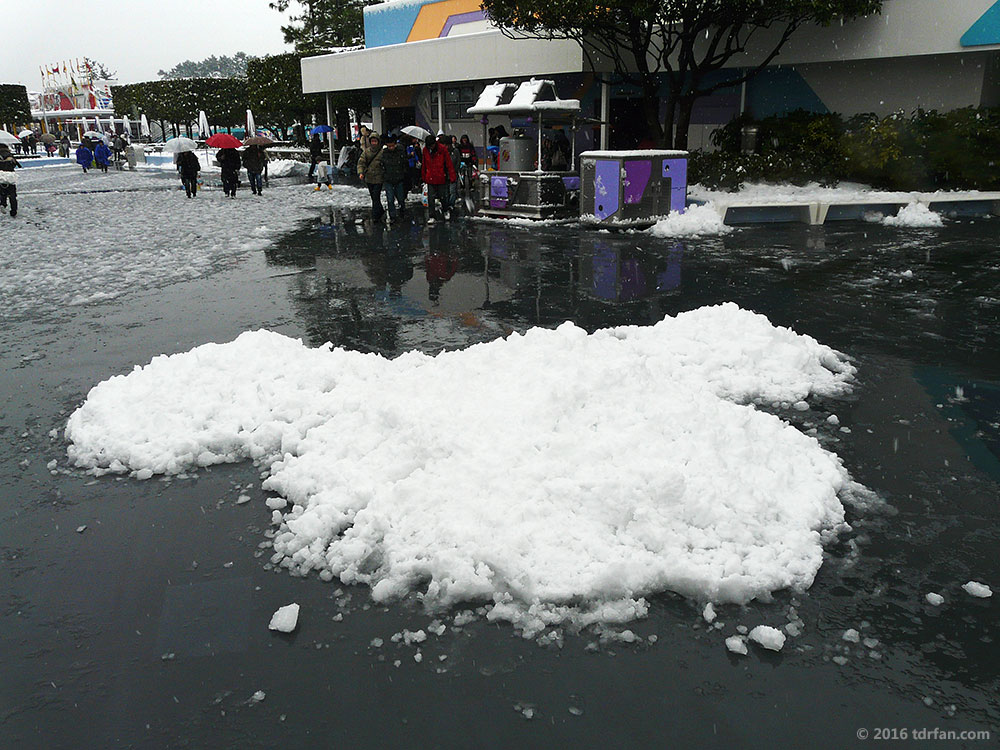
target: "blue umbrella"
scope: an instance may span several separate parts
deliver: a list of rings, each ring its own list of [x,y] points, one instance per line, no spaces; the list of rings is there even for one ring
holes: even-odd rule
[[[332,132],[333,128],[327,125],[318,125],[310,130],[310,135],[320,134],[325,133]]]

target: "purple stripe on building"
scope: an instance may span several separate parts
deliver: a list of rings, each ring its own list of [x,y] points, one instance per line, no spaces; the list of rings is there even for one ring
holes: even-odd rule
[[[486,16],[482,10],[478,10],[449,16],[443,27],[439,37],[447,37],[454,26],[484,20]]]

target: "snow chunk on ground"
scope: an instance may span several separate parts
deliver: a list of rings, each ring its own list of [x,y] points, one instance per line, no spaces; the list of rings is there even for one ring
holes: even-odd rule
[[[975,581],[970,581],[962,586],[962,589],[971,596],[979,598],[988,598],[992,596],[993,592],[989,586]]]
[[[856,643],[860,642],[860,633],[855,629],[851,628],[844,631],[842,638],[844,641]]]
[[[297,626],[297,622],[300,608],[296,602],[279,608],[273,615],[269,624],[269,629],[287,633],[294,631]]]
[[[665,218],[660,220],[647,231],[657,237],[671,238],[682,237],[699,237],[709,235],[725,234],[733,231],[732,227],[725,225],[721,213],[710,204],[704,205],[691,205],[682,213],[673,211]]]
[[[767,649],[775,651],[780,651],[785,643],[786,635],[779,630],[770,626],[762,625],[758,625],[750,631],[748,638]]]
[[[887,216],[882,219],[881,223],[888,226],[915,228],[943,227],[943,220],[940,215],[930,210],[926,205],[913,201],[898,211],[897,216]]]
[[[379,602],[418,593],[430,607],[470,601],[489,602],[488,619],[512,621],[530,638],[553,624],[624,623],[646,614],[645,596],[669,590],[703,601],[743,603],[781,588],[807,589],[822,562],[822,540],[845,525],[839,494],[851,481],[837,456],[778,417],[741,404],[793,402],[815,395],[836,396],[848,392],[855,371],[842,354],[729,303],[680,314],[649,327],[630,326],[588,333],[569,323],[430,357],[413,351],[394,360],[340,349],[304,347],[301,342],[267,331],[247,332],[229,344],[208,344],[154,361],[97,385],[66,425],[70,460],[94,473],[151,471],[171,475],[202,465],[253,458],[270,473],[262,487],[289,500],[289,509],[276,512],[275,561],[299,574],[318,571],[348,584],[365,583]]]
[[[932,592],[930,592],[925,595],[925,599],[930,605],[935,606],[940,606],[944,601],[944,597],[939,594]]]
[[[745,637],[739,635],[735,635],[725,639],[725,645],[730,652],[742,655],[747,655],[748,651]]]

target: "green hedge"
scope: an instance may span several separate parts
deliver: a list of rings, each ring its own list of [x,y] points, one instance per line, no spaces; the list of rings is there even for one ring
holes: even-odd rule
[[[31,122],[30,106],[25,86],[14,84],[0,84],[0,123],[15,124],[22,125]]]
[[[899,113],[880,118],[869,113],[847,119],[835,114],[817,114],[800,111],[757,121],[746,118],[737,118],[713,134],[714,152],[695,151],[691,158],[691,181],[715,188],[735,189],[747,181],[835,184],[842,180],[858,181],[881,188],[900,190],[969,189],[1000,190],[1000,108],[969,108],[943,113],[919,109],[909,116]],[[748,124],[759,128],[755,152],[740,153],[741,129]]]

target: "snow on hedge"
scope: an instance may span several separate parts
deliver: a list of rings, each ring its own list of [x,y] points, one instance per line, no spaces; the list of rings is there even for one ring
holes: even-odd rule
[[[486,601],[490,618],[511,621],[528,636],[553,623],[625,622],[647,612],[645,597],[669,589],[702,601],[743,602],[782,588],[809,587],[822,561],[822,540],[845,525],[839,493],[850,479],[837,456],[779,418],[754,408],[751,401],[786,406],[814,395],[835,397],[848,391],[855,369],[834,350],[729,303],[669,317],[654,326],[607,329],[590,334],[569,323],[430,357],[413,351],[394,359],[326,347],[314,348],[264,329],[153,361],[96,385],[65,427],[71,462],[96,474],[112,471],[143,478],[252,457],[270,473],[263,486],[289,500],[289,509],[273,510],[275,561],[295,571],[370,586],[373,599],[386,602],[415,592],[431,607]]]

